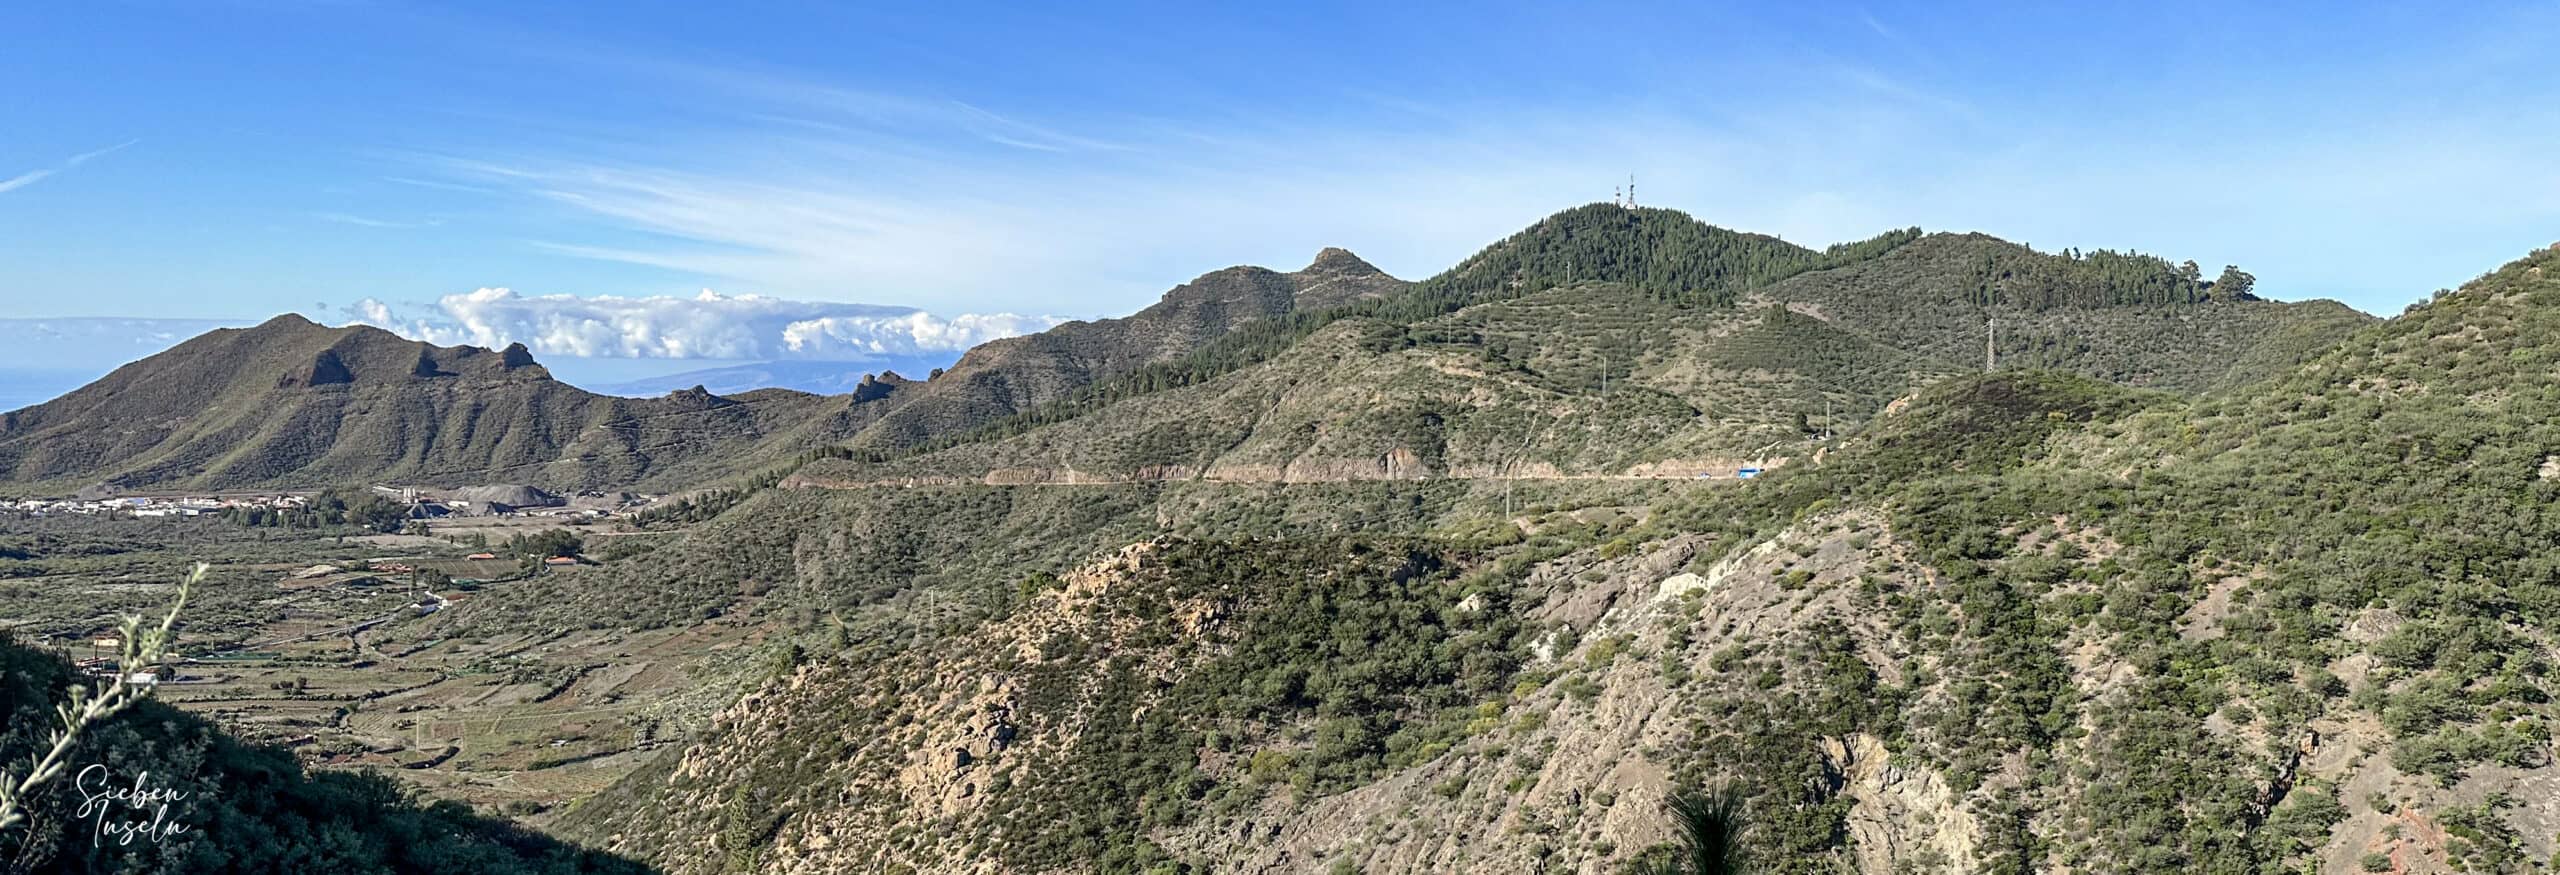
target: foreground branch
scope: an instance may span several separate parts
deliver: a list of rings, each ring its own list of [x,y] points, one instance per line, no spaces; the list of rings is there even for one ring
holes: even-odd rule
[[[13,779],[0,772],[0,829],[5,829],[24,819],[24,802],[33,792],[60,775],[69,763],[69,755],[83,733],[90,727],[116,715],[149,694],[149,689],[132,683],[135,675],[156,668],[166,656],[175,624],[194,586],[204,578],[209,566],[199,563],[183,581],[176,598],[156,628],[143,628],[144,617],[126,614],[120,625],[122,635],[118,669],[111,683],[94,694],[86,683],[75,683],[67,692],[68,701],[56,708],[62,725],[54,731],[49,748],[42,756],[32,758],[32,768],[23,778]]]

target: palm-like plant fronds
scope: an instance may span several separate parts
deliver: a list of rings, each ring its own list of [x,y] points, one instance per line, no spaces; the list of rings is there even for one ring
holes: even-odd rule
[[[1655,875],[1736,875],[1745,871],[1746,862],[1742,839],[1748,825],[1741,795],[1728,786],[1709,791],[1683,791],[1674,793],[1665,803],[1679,833],[1679,843],[1671,859],[1657,863],[1650,871]]]

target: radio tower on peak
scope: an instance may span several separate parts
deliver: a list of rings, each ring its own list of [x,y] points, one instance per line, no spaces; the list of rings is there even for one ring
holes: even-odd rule
[[[1626,188],[1626,197],[1624,206],[1629,209],[1635,209],[1637,205],[1635,194],[1635,177],[1631,173],[1629,182]]]

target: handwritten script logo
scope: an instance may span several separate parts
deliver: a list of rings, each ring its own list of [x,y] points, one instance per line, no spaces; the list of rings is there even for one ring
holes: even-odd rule
[[[117,845],[129,845],[138,838],[152,844],[187,832],[190,828],[171,819],[171,807],[187,799],[191,793],[167,788],[155,788],[148,784],[149,772],[137,774],[130,786],[114,784],[104,764],[91,764],[82,769],[75,778],[74,786],[83,799],[75,812],[75,818],[93,820],[93,846],[103,846],[111,837]]]

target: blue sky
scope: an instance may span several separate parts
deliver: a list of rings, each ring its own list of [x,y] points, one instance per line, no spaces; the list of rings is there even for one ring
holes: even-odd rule
[[[1895,226],[1984,231],[2044,248],[2130,248],[2252,270],[2273,297],[2332,297],[2381,314],[2560,238],[2560,82],[2545,53],[2560,37],[2560,4],[2348,5],[1920,5],[930,4],[445,4],[237,1],[9,5],[0,26],[0,280],[13,315],[256,318],[291,309],[326,316],[369,299],[402,318],[469,319],[439,301],[490,287],[522,296],[747,296],[920,308],[935,314],[1120,315],[1202,271],[1240,262],[1295,269],[1325,245],[1347,246],[1399,276],[1424,277],[1552,210],[1604,198],[1631,173],[1645,202],[1810,244],[1864,237]]]

